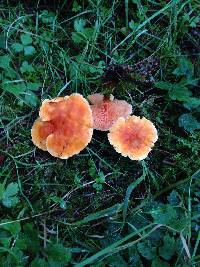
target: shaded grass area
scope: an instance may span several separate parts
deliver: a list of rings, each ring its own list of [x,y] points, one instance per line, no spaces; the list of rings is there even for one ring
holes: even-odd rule
[[[0,174],[1,178],[0,197],[1,201],[0,248],[2,266],[68,266],[177,266],[198,266],[199,256],[199,164],[199,87],[199,8],[198,1],[116,1],[102,1],[61,1],[30,3],[10,1],[1,3],[0,66],[1,70],[0,109]],[[42,100],[60,95],[67,95],[77,91],[85,96],[94,92],[113,93],[116,98],[124,99],[133,105],[133,114],[146,117],[156,125],[159,135],[159,140],[147,159],[141,162],[134,162],[116,153],[107,140],[107,134],[95,131],[92,141],[87,148],[78,155],[66,160],[57,159],[42,151],[35,148],[31,141],[30,130],[34,121],[38,115],[38,109]],[[111,66],[126,66],[124,73],[119,67],[110,73]],[[180,117],[187,113],[186,119],[182,124]]]

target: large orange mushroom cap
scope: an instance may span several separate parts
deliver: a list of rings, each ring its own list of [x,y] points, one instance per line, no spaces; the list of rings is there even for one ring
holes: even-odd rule
[[[125,157],[129,156],[128,157],[133,160],[142,160],[148,156],[148,154],[151,150],[158,138],[157,130],[152,122],[143,117],[142,119],[136,116],[131,116],[126,119],[120,117],[115,124],[111,128],[108,137],[110,144],[114,146],[115,150],[120,153]]]
[[[78,153],[86,147],[91,140],[93,132],[93,123],[92,112],[90,108],[89,103],[79,94],[76,93],[69,96],[56,98],[51,100],[44,100],[41,107],[39,112],[40,118],[36,120],[32,128],[31,135],[32,133],[32,140],[35,145],[44,150],[46,150],[53,156],[58,157],[62,159],[66,159]]]
[[[88,98],[92,105],[91,106],[92,113],[93,117],[94,129],[98,130],[105,131],[109,130],[112,125],[116,122],[119,117],[127,118],[132,112],[132,106],[125,101],[123,100],[119,100],[115,99],[112,95],[109,97],[104,97],[103,95],[99,94],[95,94],[88,96]]]

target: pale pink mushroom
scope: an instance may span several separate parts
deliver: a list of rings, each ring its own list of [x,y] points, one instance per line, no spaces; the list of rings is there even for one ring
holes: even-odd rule
[[[94,94],[88,96],[88,99],[92,105],[91,106],[92,113],[93,117],[93,125],[94,129],[98,130],[105,131],[109,130],[112,125],[116,122],[119,117],[127,118],[132,112],[132,106],[125,101],[123,100],[119,100],[115,99],[112,95],[109,97],[104,96],[101,94]]]

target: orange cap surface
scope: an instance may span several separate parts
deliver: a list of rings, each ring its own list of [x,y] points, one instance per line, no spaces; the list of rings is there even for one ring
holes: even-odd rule
[[[57,103],[59,102],[62,102],[68,98],[70,96],[67,96],[63,97],[57,97],[53,99],[46,99],[42,102],[42,106],[40,108],[39,112],[39,116],[42,120],[43,121],[49,121],[51,120],[59,114],[56,114],[56,112],[58,105]],[[58,113],[60,113],[60,109],[59,108]],[[58,104],[60,105],[62,103]]]
[[[140,119],[140,117],[135,116],[131,116],[126,119],[120,117],[116,122],[111,128],[108,137],[110,144],[114,146],[115,150],[120,153],[125,157],[129,156],[128,157],[133,160],[142,160],[148,156],[148,154],[151,150],[158,138],[157,131],[153,123],[145,118]]]
[[[39,117],[34,123],[31,130],[31,134],[33,143],[39,148],[45,151],[47,151],[46,142],[47,137],[52,133],[53,133],[55,129],[54,125],[50,122],[46,121],[43,122]]]
[[[132,106],[125,101],[123,100],[119,100],[115,99],[112,95],[108,99],[103,96],[104,95],[98,94],[93,94],[95,95],[90,95],[88,98],[91,103],[92,103],[91,108],[93,117],[94,129],[98,130],[105,131],[109,130],[112,125],[116,122],[119,117],[127,118],[132,112]]]
[[[39,112],[40,118],[36,120],[31,131],[33,143],[40,148],[49,152],[53,156],[58,157],[62,159],[66,159],[78,153],[86,147],[91,140],[93,132],[93,122],[92,113],[89,105],[86,99],[85,99],[79,94],[76,93],[69,96],[56,98],[51,100],[44,100],[41,107]]]

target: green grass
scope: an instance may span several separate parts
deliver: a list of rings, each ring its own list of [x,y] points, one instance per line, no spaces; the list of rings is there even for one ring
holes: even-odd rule
[[[0,262],[0,266],[118,266],[127,266],[178,267],[199,266],[200,262],[199,232],[200,222],[200,160],[199,156],[200,144],[200,102],[199,98],[200,62],[200,35],[199,0],[147,1],[118,1],[77,1],[40,1],[31,3],[10,1],[2,1],[0,5],[0,83]],[[141,162],[133,161],[121,156],[111,147],[107,139],[107,133],[95,131],[90,145],[78,155],[66,160],[57,159],[36,148],[31,141],[30,130],[36,117],[42,100],[77,92],[85,96],[95,92],[112,93],[116,98],[125,100],[133,105],[133,115],[144,116],[152,121],[158,130],[159,138],[148,158]],[[119,81],[106,86],[104,82],[105,70],[111,64],[128,65],[133,69]],[[115,81],[117,77],[109,77]]]

